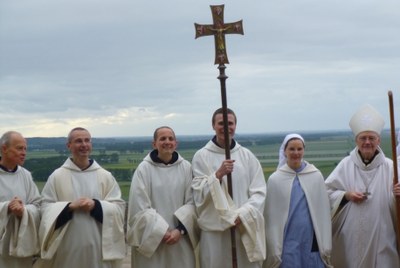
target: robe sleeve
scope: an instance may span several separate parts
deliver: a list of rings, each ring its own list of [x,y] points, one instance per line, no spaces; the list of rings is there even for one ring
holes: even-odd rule
[[[37,188],[32,180],[30,178],[27,190],[27,196],[25,202],[25,208],[22,217],[20,218],[13,216],[7,215],[9,202],[5,202],[6,204],[4,210],[7,219],[11,220],[12,227],[9,224],[11,234],[9,244],[9,255],[16,257],[29,257],[39,252],[38,229],[40,219],[39,210],[41,198]],[[0,233],[3,233],[2,222],[0,225]]]
[[[199,239],[200,234],[200,230],[197,223],[197,216],[195,212],[195,208],[193,204],[188,204],[179,208],[174,214],[181,223],[182,223],[186,230],[191,242],[193,248],[194,250],[197,246]]]
[[[144,180],[145,175],[139,167],[133,175],[129,198],[127,230],[127,241],[129,245],[133,247],[139,252],[145,256],[150,258],[154,253],[162,240],[169,227],[168,222],[159,214],[152,207],[148,192],[150,191]]]
[[[343,200],[346,192],[344,183],[343,179],[345,178],[345,175],[343,171],[345,169],[341,166],[343,165],[342,161],[332,172],[328,177],[325,182],[326,188],[328,194],[331,210],[331,217],[333,218],[337,216],[342,210],[344,208],[343,203],[344,205]]]
[[[39,252],[38,234],[39,218],[38,212],[33,213],[27,209],[24,209],[23,215],[20,220],[15,217],[13,232],[11,237],[10,244],[10,256],[21,257],[28,257],[33,255]]]
[[[5,201],[7,202],[0,202],[0,252],[3,252],[3,248],[7,245],[3,244],[6,243],[5,238],[5,234],[7,225],[9,220],[8,209],[9,201]]]
[[[110,202],[106,201],[100,201],[103,212],[102,237],[102,250],[103,260],[110,260],[123,259],[126,253],[124,231],[124,216],[125,210],[121,208],[118,204],[114,204]]]
[[[102,230],[102,250],[103,260],[113,260],[122,259],[126,256],[125,238],[124,227],[126,203],[121,197],[121,191],[117,182],[111,174],[100,168],[98,177],[101,181],[100,185],[101,185],[102,200],[98,200],[101,206],[97,205],[97,210],[102,210],[103,217]]]
[[[256,209],[250,207],[247,209],[241,209],[240,216],[241,224],[239,228],[241,235],[241,239],[247,254],[248,258],[250,262],[263,261],[266,257],[265,227],[264,220],[262,213]]]
[[[194,178],[192,187],[194,192],[194,199],[199,215],[199,224],[203,230],[212,231],[223,231],[228,229],[233,226],[235,221],[239,215],[237,211],[235,211],[236,207],[229,195],[227,191],[227,187],[224,187],[224,184],[220,184],[219,180],[213,175],[208,176],[202,176]]]
[[[137,213],[132,217],[129,218],[129,221],[127,235],[127,241],[129,245],[133,247],[139,252],[145,256],[149,258],[153,255],[161,241],[167,231],[169,226],[167,222],[153,209],[148,209]]]
[[[73,213],[74,212],[70,211],[69,206],[70,202],[69,202],[60,213],[58,217],[57,218],[55,225],[55,229],[57,229],[64,225],[65,224],[73,218]]]
[[[46,209],[43,210],[41,222],[39,230],[39,237],[41,253],[41,259],[51,259],[54,255],[58,248],[61,242],[70,223],[69,221],[58,229],[55,229],[56,222],[58,217],[63,210],[69,202],[64,201],[62,202],[57,202],[46,205]]]
[[[197,219],[197,215],[193,200],[192,179],[192,170],[190,167],[190,173],[186,177],[185,184],[186,182],[186,187],[184,205],[175,211],[174,215],[178,220],[182,224],[186,230],[187,234],[189,237],[193,249],[196,249],[199,241],[200,235],[200,229],[198,225]]]
[[[95,199],[92,200],[96,203],[95,204],[94,207],[90,213],[90,214],[94,219],[100,223],[103,223],[103,212],[101,204],[99,200]]]
[[[263,214],[265,205],[266,191],[266,183],[261,165],[254,155],[250,154],[247,159],[247,164],[250,182],[248,189],[248,200],[237,209],[241,223],[239,227],[242,242],[246,251],[247,256],[250,262],[264,261],[266,257],[265,224]]]

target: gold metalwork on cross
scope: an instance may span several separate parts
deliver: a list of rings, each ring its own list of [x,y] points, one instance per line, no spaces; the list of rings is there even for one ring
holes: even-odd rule
[[[214,35],[215,43],[215,64],[222,64],[229,63],[226,50],[225,39],[225,34],[244,34],[242,24],[242,20],[236,22],[230,23],[224,23],[224,5],[220,5],[214,6],[210,5],[213,19],[213,24],[205,25],[195,23],[195,27],[196,33],[195,39],[203,36]]]

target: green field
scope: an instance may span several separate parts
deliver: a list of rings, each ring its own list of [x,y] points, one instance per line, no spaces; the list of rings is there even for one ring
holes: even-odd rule
[[[320,169],[325,178],[326,178],[339,162],[342,159],[354,148],[355,145],[353,136],[348,133],[331,135],[325,134],[306,141],[305,160],[313,164]],[[113,163],[102,163],[101,157],[105,152],[94,148],[92,156],[105,168],[111,171],[117,179],[121,188],[123,198],[127,201],[129,194],[129,188],[132,175],[137,166],[151,149],[143,150],[143,152],[115,151],[107,150],[106,155],[118,155],[118,161]],[[280,141],[272,142],[260,142],[258,141],[250,142],[246,139],[246,147],[250,149],[256,156],[259,160],[263,168],[264,174],[266,179],[275,171],[278,161],[278,152],[280,145]],[[60,163],[55,163],[58,167],[65,159],[68,155],[61,155],[55,151],[48,150],[46,151],[34,151],[28,153],[28,159],[49,159],[52,157],[58,157]],[[389,134],[387,132],[382,134],[382,139],[381,146],[387,156],[391,159],[391,151]],[[178,149],[179,153],[186,159],[190,161],[198,148],[188,149]],[[42,189],[44,182],[47,178],[38,178],[34,176],[39,188]]]

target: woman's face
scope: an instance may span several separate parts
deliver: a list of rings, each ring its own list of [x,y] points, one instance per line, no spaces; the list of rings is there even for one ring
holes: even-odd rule
[[[301,166],[301,162],[303,158],[304,152],[304,145],[302,141],[302,140],[295,138],[296,139],[292,139],[287,143],[284,153],[285,151],[285,155],[287,158],[287,163],[289,167],[293,169],[297,169]]]
[[[155,141],[153,141],[153,148],[158,150],[159,157],[163,160],[166,160],[163,158],[159,156],[167,157],[167,158],[171,157],[173,153],[176,149],[177,147],[177,143],[176,138],[174,133],[171,129],[167,128],[160,128],[157,132],[157,137]]]

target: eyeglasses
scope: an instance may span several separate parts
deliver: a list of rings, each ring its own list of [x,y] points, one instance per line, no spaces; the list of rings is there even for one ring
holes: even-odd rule
[[[366,142],[368,139],[370,142],[374,142],[379,138],[375,136],[361,136],[357,138],[362,142]]]

